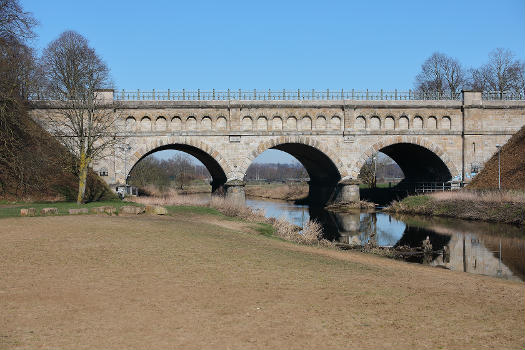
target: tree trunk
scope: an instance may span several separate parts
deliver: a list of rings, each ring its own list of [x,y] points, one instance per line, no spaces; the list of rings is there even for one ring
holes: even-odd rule
[[[81,153],[79,168],[79,186],[77,200],[77,204],[81,204],[83,202],[84,198],[87,180],[88,165],[88,161],[84,152]]]

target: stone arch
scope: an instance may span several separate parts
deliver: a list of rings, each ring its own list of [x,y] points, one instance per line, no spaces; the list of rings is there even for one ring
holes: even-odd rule
[[[272,120],[272,130],[274,130],[279,131],[283,129],[283,123],[282,119],[278,116],[274,116]]]
[[[380,130],[381,128],[381,121],[379,117],[377,116],[372,116],[370,119],[369,128],[372,130]]]
[[[436,117],[432,116],[429,116],[427,122],[427,129],[431,129],[432,130],[437,129],[437,121]]]
[[[330,148],[326,147],[320,142],[308,136],[282,136],[261,142],[255,150],[248,154],[247,159],[242,162],[241,171],[245,174],[252,161],[265,151],[269,149],[277,149],[282,150],[295,156],[295,155],[284,147],[281,145],[290,145],[295,144],[316,151],[325,156],[333,165],[340,178],[344,179],[348,178],[348,172],[344,164],[340,159]],[[301,162],[301,158],[297,160]]]
[[[336,130],[342,129],[341,128],[341,119],[339,116],[335,115],[331,118],[330,123],[330,125],[331,129]]]
[[[136,127],[136,119],[132,116],[128,116],[125,121],[125,129],[128,131],[134,131]]]
[[[259,116],[257,120],[257,130],[262,131],[267,131],[268,129],[268,122],[266,117],[264,116]]]
[[[323,116],[321,115],[317,117],[316,122],[316,129],[319,130],[325,130],[326,128],[326,118]]]
[[[251,117],[250,116],[246,116],[242,118],[241,125],[241,130],[245,131],[249,131],[253,130],[253,121]]]
[[[224,116],[220,116],[217,118],[216,125],[217,130],[226,130],[227,128],[227,121],[225,117]]]
[[[167,122],[165,117],[161,116],[158,116],[155,122],[155,130],[158,131],[166,131],[167,129]]]
[[[398,120],[398,129],[402,130],[406,130],[409,129],[409,120],[407,116],[403,115],[404,116],[400,116]]]
[[[151,131],[151,120],[148,116],[144,116],[141,120],[140,125],[141,123],[141,131]]]
[[[395,121],[393,117],[392,116],[388,116],[385,118],[384,125],[384,129],[389,130],[394,130],[395,128]]]
[[[301,120],[301,130],[303,130],[307,131],[312,130],[312,119],[308,116],[304,116]]]
[[[447,116],[444,116],[441,118],[440,129],[450,130],[451,128],[451,118]]]
[[[182,130],[182,121],[180,117],[176,116],[171,119],[171,130],[177,131]]]
[[[204,130],[211,130],[212,128],[212,121],[210,117],[206,116],[202,118],[201,123],[201,129]]]
[[[356,118],[355,125],[355,129],[358,130],[365,130],[367,125],[366,120],[364,116],[359,116]]]
[[[297,130],[297,119],[293,116],[289,116],[286,120],[286,130]]]
[[[178,150],[189,154],[197,158],[208,170],[212,177],[212,191],[216,190],[226,183],[227,179],[234,177],[234,172],[225,158],[216,150],[207,144],[195,138],[177,137],[163,138],[157,139],[134,149],[128,159],[132,165],[128,171],[126,178],[138,162],[147,156],[158,151],[167,150]]]
[[[189,116],[186,120],[186,130],[196,130],[197,124],[196,122],[196,118],[192,116]]]
[[[423,121],[422,117],[418,116],[415,116],[413,119],[413,129],[419,130],[423,129]]]
[[[402,137],[396,136],[390,136],[382,139],[363,152],[350,171],[350,176],[355,179],[368,158],[380,151],[391,157],[401,168],[405,174],[405,178],[412,180],[419,175],[424,174],[422,181],[447,181],[461,174],[450,158],[440,146],[420,136],[406,136]],[[410,164],[417,164],[419,167],[427,169],[424,171],[413,170]],[[438,178],[433,179],[429,176],[433,172],[432,166]],[[417,159],[417,152],[420,152],[421,157]]]

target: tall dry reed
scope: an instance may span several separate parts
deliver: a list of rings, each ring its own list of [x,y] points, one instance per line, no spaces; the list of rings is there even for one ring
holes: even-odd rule
[[[506,203],[525,203],[525,192],[513,191],[476,191],[463,190],[459,191],[435,192],[430,195],[434,200],[447,201],[457,200],[479,202]]]

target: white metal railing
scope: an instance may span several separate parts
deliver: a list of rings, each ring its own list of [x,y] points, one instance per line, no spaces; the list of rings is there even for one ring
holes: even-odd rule
[[[481,97],[485,100],[525,100],[525,95],[523,91],[521,92],[483,92]]]
[[[371,91],[367,90],[363,91],[349,90],[332,90],[328,89],[324,90],[260,90],[214,90],[187,90],[173,91],[168,89],[167,91],[145,91],[139,90],[129,91],[123,90],[114,92],[114,99],[121,101],[133,101],[137,100],[154,101],[185,100],[257,100],[279,100],[283,101],[294,100],[402,100],[461,100],[462,96],[461,93],[423,93],[410,90],[406,91],[386,91],[382,90],[378,91]]]

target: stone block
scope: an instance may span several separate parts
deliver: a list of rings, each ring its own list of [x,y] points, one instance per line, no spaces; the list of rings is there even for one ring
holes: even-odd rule
[[[88,208],[72,208],[68,210],[69,214],[71,215],[88,214],[89,212]]]
[[[145,211],[147,214],[154,215],[167,215],[168,213],[166,208],[161,206],[155,205],[149,205],[145,207]]]
[[[136,215],[141,214],[145,212],[145,208],[141,206],[137,206],[127,205],[129,206],[124,206],[120,207],[119,212],[119,214],[129,214]]]
[[[35,216],[36,214],[36,209],[34,208],[25,208],[20,210],[20,216]]]
[[[116,214],[116,208],[112,206],[101,206],[99,207],[95,207],[91,208],[91,212],[93,213],[100,214],[106,214],[111,215]]]
[[[51,207],[49,208],[45,208],[41,209],[40,214],[43,215],[58,215],[58,208]]]

